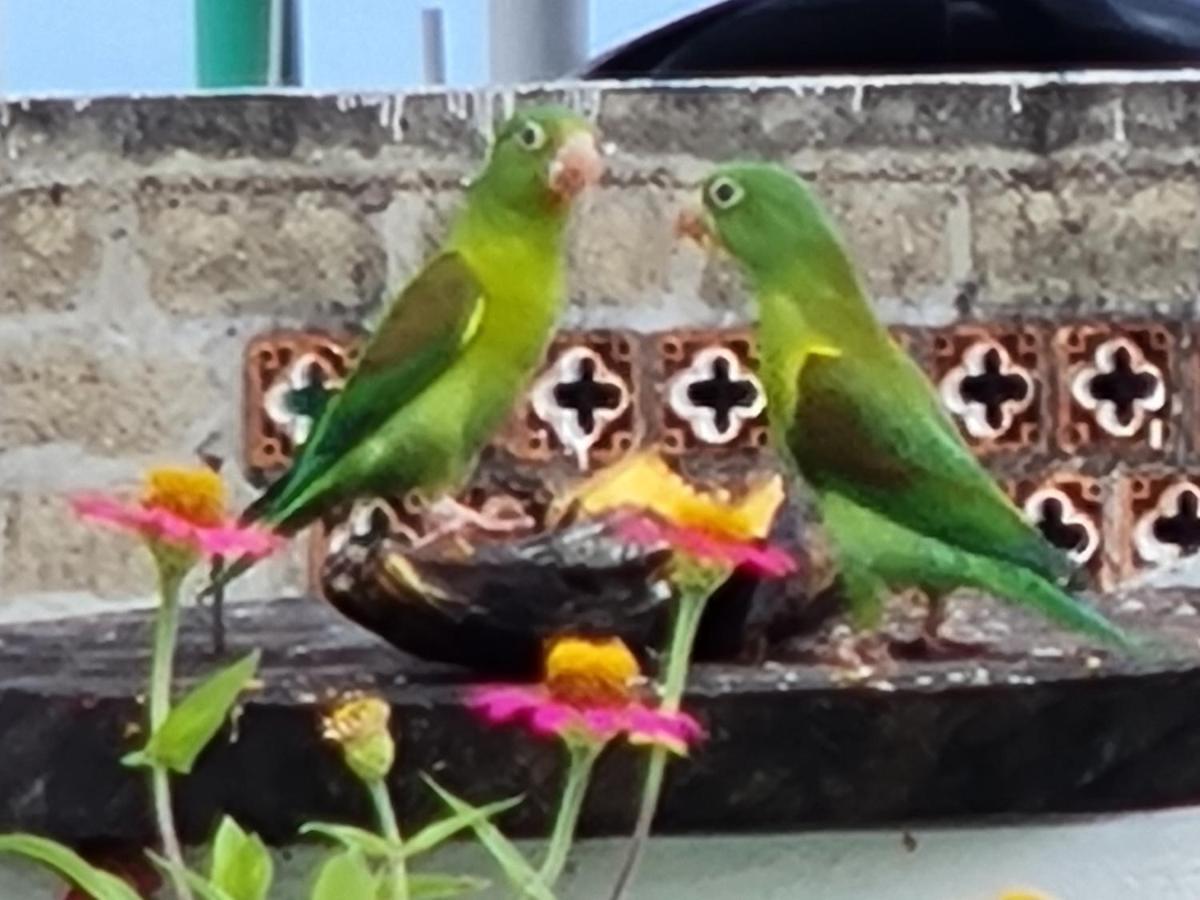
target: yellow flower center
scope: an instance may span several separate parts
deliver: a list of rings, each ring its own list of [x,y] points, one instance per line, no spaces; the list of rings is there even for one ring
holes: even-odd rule
[[[151,470],[146,476],[141,500],[145,506],[165,510],[195,525],[203,527],[216,527],[224,521],[226,510],[224,485],[218,473],[204,467],[164,467]]]
[[[554,698],[576,706],[606,706],[621,705],[628,702],[639,671],[637,660],[625,644],[618,638],[599,639],[561,638],[551,644],[545,658],[544,684]]]

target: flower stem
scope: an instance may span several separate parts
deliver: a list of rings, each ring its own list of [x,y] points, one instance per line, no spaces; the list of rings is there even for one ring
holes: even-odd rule
[[[661,706],[668,712],[676,712],[680,708],[690,667],[692,651],[708,597],[707,593],[700,596],[681,596],[665,669]]]
[[[402,847],[402,838],[389,792],[385,780],[375,779],[367,783],[369,792],[374,806],[380,829],[384,837],[397,848]],[[389,900],[408,900],[409,893],[406,864],[403,856],[399,854],[391,858],[383,895]]]
[[[179,620],[180,588],[188,567],[171,558],[169,553],[156,554],[160,599],[156,619],[149,690],[149,727],[151,736],[156,733],[170,714],[174,658]],[[169,771],[153,760],[151,784],[156,818],[164,855],[171,864],[170,874],[175,895],[181,900],[192,900],[192,894],[183,876],[185,864],[173,817]]]
[[[567,743],[568,759],[568,770],[556,820],[539,876],[545,886],[552,889],[565,867],[573,841],[594,764],[604,746],[600,741],[580,741]]]
[[[678,712],[685,689],[695,640],[708,598],[719,582],[714,579],[702,588],[683,591],[679,599],[664,671],[661,708],[668,712]],[[638,814],[627,852],[609,900],[623,900],[632,884],[646,847],[661,793],[669,750],[657,744],[649,752]]]

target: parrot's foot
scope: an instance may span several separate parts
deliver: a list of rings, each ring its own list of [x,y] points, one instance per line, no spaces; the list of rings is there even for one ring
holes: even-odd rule
[[[505,497],[494,497],[489,499],[479,511],[448,497],[442,497],[428,508],[428,518],[433,524],[433,528],[413,544],[413,549],[420,549],[450,535],[454,535],[466,528],[473,528],[492,533],[509,533],[533,527],[537,522],[524,511],[516,499]]]
[[[888,639],[879,633],[856,631],[843,624],[834,628],[830,635],[826,661],[843,672],[842,680],[865,680],[882,672],[890,671],[895,665]]]
[[[896,655],[906,659],[933,660],[945,660],[975,658],[986,652],[987,646],[984,642],[974,642],[944,635],[947,622],[944,599],[940,597],[930,597],[927,612],[920,632],[915,638],[895,642]]]

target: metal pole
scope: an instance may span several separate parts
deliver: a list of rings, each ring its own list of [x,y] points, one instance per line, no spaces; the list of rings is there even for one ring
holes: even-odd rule
[[[300,0],[283,0],[282,21],[278,27],[281,34],[282,45],[280,65],[279,83],[288,86],[298,86],[302,84],[302,65]]]
[[[271,76],[272,22],[273,0],[195,0],[195,28],[197,79],[201,88],[218,88],[268,85]]]
[[[588,0],[489,0],[489,46],[491,78],[492,82],[507,83],[556,79],[575,72],[586,62],[588,51]]]
[[[446,79],[444,23],[443,12],[440,8],[426,8],[421,11],[424,82],[427,84],[435,85],[444,84]]]

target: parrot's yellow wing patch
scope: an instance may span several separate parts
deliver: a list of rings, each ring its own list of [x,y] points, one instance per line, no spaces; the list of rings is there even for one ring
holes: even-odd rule
[[[835,359],[843,356],[843,351],[834,345],[826,343],[801,343],[797,349],[797,372],[802,372],[804,367],[812,357],[821,357]]]

